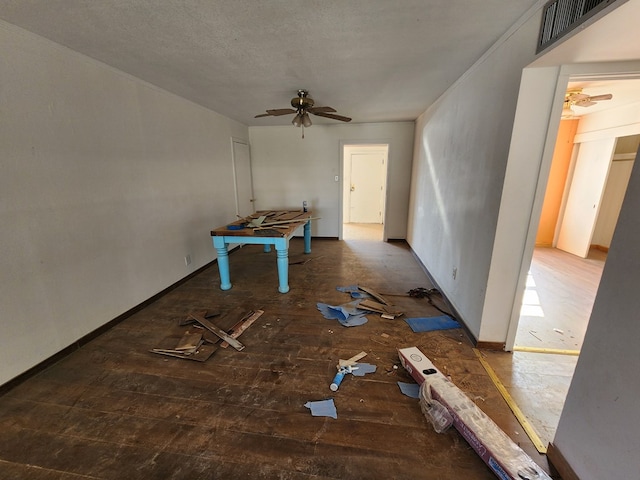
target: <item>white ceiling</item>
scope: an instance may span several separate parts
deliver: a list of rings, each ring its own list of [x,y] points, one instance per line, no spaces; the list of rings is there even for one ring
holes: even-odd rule
[[[273,108],[287,108],[299,88],[308,89],[318,105],[329,105],[356,123],[413,120],[431,104],[538,0],[139,0],[0,0],[0,19],[45,37],[213,110],[247,125],[277,125],[290,123],[291,116],[254,119],[255,115]],[[332,123],[336,121],[314,117],[314,123]]]

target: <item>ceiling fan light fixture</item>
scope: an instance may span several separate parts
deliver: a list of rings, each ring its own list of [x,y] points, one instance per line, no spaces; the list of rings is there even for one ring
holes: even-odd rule
[[[302,116],[301,120],[304,127],[310,127],[312,124],[312,122],[308,114],[308,113],[305,112]]]
[[[292,123],[294,126],[299,127],[303,124],[302,119],[302,117],[298,112],[293,119],[292,122]]]

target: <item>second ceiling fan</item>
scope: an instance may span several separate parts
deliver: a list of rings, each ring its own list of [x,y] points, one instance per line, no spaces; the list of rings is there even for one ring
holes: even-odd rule
[[[572,108],[573,106],[586,107],[592,106],[597,104],[597,102],[605,100],[610,100],[613,98],[613,94],[590,95],[582,93],[582,89],[571,89],[566,92],[563,108],[562,117],[565,118],[571,118],[575,113]]]

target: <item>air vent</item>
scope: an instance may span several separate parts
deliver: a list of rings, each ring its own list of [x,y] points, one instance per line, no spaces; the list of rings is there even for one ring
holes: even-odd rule
[[[542,23],[536,53],[539,53],[600,11],[618,0],[551,0],[544,6],[543,11]]]

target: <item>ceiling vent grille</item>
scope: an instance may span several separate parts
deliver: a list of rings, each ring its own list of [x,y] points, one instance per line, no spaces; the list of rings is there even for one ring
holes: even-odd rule
[[[609,5],[616,2],[618,0],[551,0],[544,6],[543,10],[542,23],[536,53],[539,53],[597,13]]]

